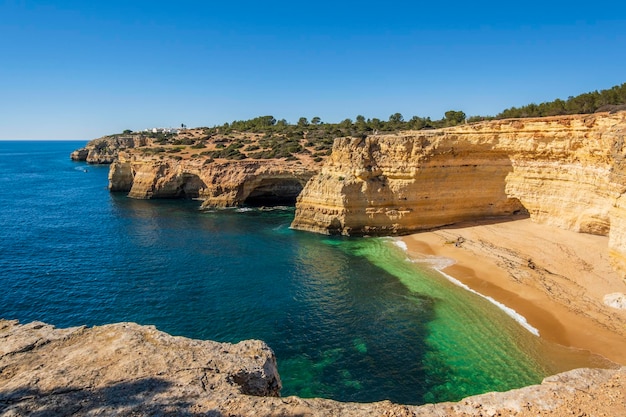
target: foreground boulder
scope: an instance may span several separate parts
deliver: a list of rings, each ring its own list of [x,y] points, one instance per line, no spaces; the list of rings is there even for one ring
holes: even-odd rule
[[[89,328],[83,327],[60,329],[38,322],[22,325],[15,321],[0,320],[0,416],[83,416],[102,415],[141,416],[145,415],[208,416],[479,416],[513,415],[524,416],[551,415],[626,415],[626,367],[612,370],[579,369],[547,378],[541,385],[500,393],[491,393],[468,398],[460,402],[410,406],[397,405],[386,401],[368,404],[344,403],[324,399],[278,398],[281,384],[277,371],[274,353],[261,341],[244,341],[237,344],[218,343],[170,336],[150,326],[122,323]]]
[[[150,326],[142,326],[132,323],[122,323],[90,328],[79,327],[60,330],[37,321],[23,326],[14,321],[0,321],[0,414],[13,415],[47,414],[84,415],[95,412],[109,414],[144,414],[186,411],[210,411],[231,397],[240,395],[279,396],[281,385],[273,352],[264,342],[252,340],[232,344],[193,340],[180,337],[173,337]]]

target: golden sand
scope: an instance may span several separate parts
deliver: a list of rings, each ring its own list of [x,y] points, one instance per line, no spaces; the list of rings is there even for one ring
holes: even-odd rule
[[[539,224],[519,217],[510,219],[458,225],[434,231],[419,233],[401,238],[407,245],[409,256],[417,257],[430,256],[450,258],[457,262],[442,270],[477,291],[498,301],[525,317],[529,324],[537,329],[544,339],[567,346],[591,351],[617,363],[626,364],[626,311],[604,305],[604,296],[613,293],[626,293],[626,281],[611,266],[607,248],[608,237],[577,233]]]

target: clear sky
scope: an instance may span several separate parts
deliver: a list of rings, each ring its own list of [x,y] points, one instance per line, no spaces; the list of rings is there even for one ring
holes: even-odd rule
[[[626,5],[625,1],[581,2],[540,1],[504,2],[441,1],[345,2],[152,0],[58,1],[0,0],[0,139],[90,139],[126,129],[141,130],[148,127],[211,126],[268,114],[294,123],[302,116],[333,123],[360,115],[385,119],[397,111],[407,119],[415,115],[440,119],[446,110],[462,110],[468,115],[494,115],[508,107],[542,102],[607,88],[626,82]]]

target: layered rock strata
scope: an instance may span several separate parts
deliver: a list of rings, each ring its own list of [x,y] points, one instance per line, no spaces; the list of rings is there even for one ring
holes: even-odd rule
[[[85,147],[76,150],[71,153],[70,158],[76,161],[85,161],[92,164],[109,164],[116,160],[118,156],[118,152],[125,149],[146,146],[151,146],[155,143],[152,138],[141,135],[126,135],[124,136],[110,136],[104,137],[90,141]]]
[[[128,192],[129,197],[142,199],[159,198],[195,198],[203,200],[203,207],[233,207],[248,203],[271,204],[284,202],[293,203],[306,183],[315,173],[314,168],[305,166],[296,161],[271,160],[213,161],[209,159],[143,156],[135,153],[120,151],[117,160],[112,163],[109,174],[109,190]]]
[[[533,220],[575,231],[609,236],[610,248],[617,263],[626,270],[626,204],[622,197],[626,189],[625,164],[626,112],[540,118],[491,121],[432,131],[410,131],[397,134],[372,136],[364,139],[345,138],[336,140],[331,156],[318,174],[310,180],[298,199],[293,228],[329,234],[358,235],[404,234],[460,222],[527,212]]]
[[[434,415],[459,416],[511,415],[524,416],[551,415],[571,415],[572,411],[594,415],[624,415],[626,411],[625,390],[626,368],[607,370],[579,369],[547,378],[542,384],[502,393],[491,393],[468,398],[460,402],[410,406],[397,405],[386,401],[368,404],[344,403],[324,399],[278,398],[281,385],[274,354],[264,343],[257,341],[244,341],[234,345],[170,336],[151,327],[125,323],[88,328],[83,327],[60,329],[38,322],[22,325],[14,321],[0,320],[0,414],[4,416],[49,415],[72,415],[76,416],[109,415],[131,416],[144,415],[271,416],[372,416],[430,416]]]

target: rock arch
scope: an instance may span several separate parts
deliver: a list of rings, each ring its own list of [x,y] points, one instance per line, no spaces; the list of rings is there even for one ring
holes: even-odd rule
[[[298,178],[291,177],[287,178],[264,178],[249,185],[246,195],[243,201],[244,204],[250,206],[266,206],[289,205],[295,205],[297,198],[304,187],[304,182]]]

